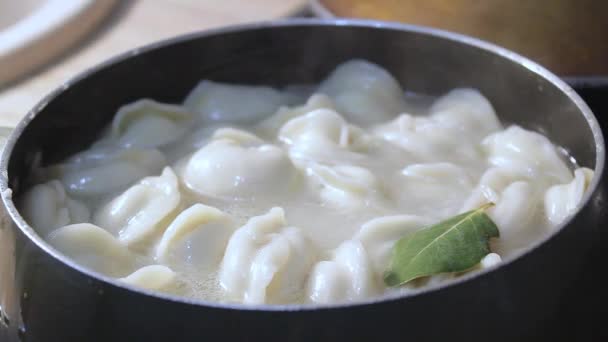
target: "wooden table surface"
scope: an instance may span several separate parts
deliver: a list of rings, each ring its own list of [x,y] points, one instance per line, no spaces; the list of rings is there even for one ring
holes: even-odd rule
[[[13,126],[47,93],[81,71],[126,50],[183,33],[234,24],[280,18],[294,14],[305,6],[306,0],[119,0],[117,6],[96,31],[41,69],[19,82],[11,84],[0,90],[0,126]]]

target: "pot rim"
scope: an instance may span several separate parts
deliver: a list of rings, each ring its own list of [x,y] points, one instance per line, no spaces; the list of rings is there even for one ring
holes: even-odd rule
[[[583,207],[587,206],[599,186],[605,163],[605,143],[598,121],[588,106],[572,88],[557,76],[538,64],[516,53],[491,43],[475,38],[457,33],[423,26],[374,20],[356,19],[320,19],[299,18],[283,20],[267,21],[229,26],[181,35],[132,49],[112,57],[79,73],[53,90],[37,103],[17,125],[9,137],[0,157],[0,193],[5,209],[13,221],[25,236],[38,247],[61,263],[109,286],[113,286],[144,295],[181,304],[209,307],[220,309],[232,309],[250,311],[268,311],[272,312],[326,310],[356,307],[404,299],[451,288],[498,270],[527,255],[555,236],[578,215]],[[440,39],[454,41],[470,47],[483,50],[520,65],[551,83],[564,93],[576,106],[589,125],[593,135],[596,156],[594,177],[575,213],[562,222],[549,234],[505,258],[498,265],[466,274],[442,283],[427,286],[404,293],[396,293],[354,302],[324,305],[315,304],[253,305],[217,302],[190,298],[148,290],[133,286],[84,267],[61,253],[45,241],[33,228],[28,225],[19,213],[12,198],[12,192],[8,185],[8,165],[14,146],[27,126],[48,104],[70,87],[77,86],[80,81],[117,63],[149,51],[199,38],[259,29],[294,27],[304,27],[333,26],[345,26],[407,31]]]

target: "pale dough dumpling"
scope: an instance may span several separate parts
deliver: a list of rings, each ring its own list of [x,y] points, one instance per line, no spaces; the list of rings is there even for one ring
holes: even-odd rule
[[[114,277],[120,277],[129,273],[134,266],[135,258],[124,245],[119,242],[114,236],[103,229],[90,223],[79,223],[65,226],[54,231],[48,235],[47,240],[50,244],[62,253],[83,265],[95,271]]]
[[[116,235],[121,242],[130,245],[141,241],[156,233],[160,225],[178,206],[180,202],[180,194],[177,177],[170,167],[166,167],[160,176],[146,177],[123,193],[103,206],[94,214],[93,222]]]
[[[212,138],[214,140],[221,140],[219,139],[229,140],[237,143],[241,146],[248,147],[263,145],[264,141],[255,135],[246,131],[240,129],[228,128],[221,128],[213,132]]]
[[[496,224],[500,232],[500,238],[498,244],[500,254],[505,254],[512,249],[516,249],[528,243],[530,239],[543,233],[540,228],[544,225],[534,221],[541,208],[538,204],[544,185],[530,182],[527,177],[507,168],[492,167],[483,174],[478,184],[465,201],[459,212],[464,212],[475,209],[487,203],[494,203],[493,207],[487,209],[487,213]],[[528,203],[526,206],[521,203]]]
[[[422,163],[441,162],[452,162],[463,163],[476,166],[483,155],[481,149],[473,142],[462,138],[463,134],[448,125],[444,125],[431,117],[423,116],[415,116],[407,113],[401,115],[388,123],[377,126],[373,130],[374,135],[395,145],[407,152],[411,157],[414,162]],[[456,136],[459,143],[453,143]]]
[[[420,214],[441,219],[453,215],[453,208],[460,206],[462,202],[466,200],[474,187],[472,179],[467,170],[455,164],[444,162],[432,163],[412,164],[404,168],[395,182],[398,186],[393,187],[394,197],[398,199],[403,207],[417,207]]]
[[[346,165],[328,166],[320,164],[311,164],[306,170],[314,185],[320,187],[320,198],[324,204],[326,203],[337,208],[353,210],[356,208],[364,209],[366,207],[378,207],[384,199],[384,192],[373,173],[364,168],[350,165]]]
[[[360,241],[352,240],[347,240],[340,245],[333,253],[331,260],[320,261],[315,265],[310,274],[307,286],[307,295],[309,300],[314,303],[327,304],[360,300],[376,295],[380,292],[381,286],[377,281],[372,264],[364,247]]]
[[[544,202],[545,214],[550,223],[556,226],[563,221],[574,212],[581,201],[594,175],[593,170],[586,168],[577,168],[574,173],[574,178],[570,183],[555,185],[548,189],[544,196]]]
[[[21,198],[20,203],[21,213],[27,223],[43,235],[50,233],[54,229],[70,224],[86,222],[90,220],[90,213],[88,208],[82,203],[67,196],[63,185],[58,180],[53,180],[48,182],[36,185],[29,189]]]
[[[485,269],[493,267],[501,263],[502,259],[500,255],[496,253],[490,253],[484,257],[480,262],[479,268],[484,269]]]
[[[394,216],[386,216],[375,218],[363,224],[360,229],[355,235],[353,239],[361,242],[365,249],[373,265],[377,276],[382,277],[384,271],[387,269],[392,248],[397,241],[406,235],[436,223],[436,221],[428,218],[414,215],[396,215]]]
[[[181,212],[166,229],[155,251],[155,259],[162,263],[173,263],[190,264],[199,269],[209,270],[213,267],[217,267],[221,260],[229,238],[235,228],[235,222],[229,215],[215,208],[198,203]]]
[[[335,110],[333,103],[330,98],[322,94],[314,94],[307,100],[306,104],[294,107],[282,107],[273,115],[265,119],[255,126],[255,131],[265,138],[271,139],[275,138],[280,128],[288,121],[294,118],[304,115],[317,109],[328,109]]]
[[[348,124],[337,112],[329,109],[318,109],[290,120],[282,126],[279,132],[278,139],[288,146],[290,156],[296,160],[311,161],[329,163],[336,163],[342,161],[360,160],[364,157],[359,152],[364,152],[369,146],[369,138],[364,135],[361,129]]]
[[[168,154],[173,156],[172,161],[183,161],[182,157],[193,153],[202,148],[210,142],[214,140],[225,139],[233,141],[245,146],[254,146],[264,144],[264,141],[255,135],[244,130],[231,127],[226,127],[216,124],[210,124],[196,130],[183,139],[177,144],[170,147]]]
[[[436,100],[430,109],[431,118],[443,126],[447,127],[461,134],[462,138],[477,143],[488,134],[493,133],[502,129],[501,125],[491,104],[478,90],[467,88],[459,88],[453,90]]]
[[[168,288],[175,282],[176,274],[168,267],[161,265],[148,265],[150,266],[145,266],[139,269],[125,277],[118,279],[122,282],[149,290],[163,290]]]
[[[511,251],[529,244],[530,237],[539,236],[543,232],[538,230],[539,225],[534,223],[536,214],[541,208],[539,204],[539,200],[540,194],[530,182],[519,181],[511,184],[503,190],[493,208],[489,208],[487,212],[490,217],[496,224],[500,232],[500,237],[496,251],[500,254],[507,254],[507,251]],[[527,203],[527,205],[522,205],[522,203]]]
[[[149,99],[142,99],[124,106],[119,109],[113,120],[109,140],[116,141],[122,146],[129,147],[159,147],[175,141],[179,138],[184,135],[188,128],[188,122],[191,116],[184,108],[180,106],[160,103]]]
[[[525,176],[507,168],[495,167],[491,167],[483,173],[477,185],[469,197],[464,203],[461,210],[462,212],[472,210],[486,203],[494,203],[498,202],[501,192],[509,185],[517,181],[526,181],[529,179]]]
[[[166,160],[163,154],[155,149],[116,149],[104,147],[82,152],[69,159],[65,163],[47,168],[42,171],[43,177],[56,178],[60,180],[69,194],[73,196],[95,198],[100,197],[123,190],[143,177],[159,172],[166,164]]]
[[[566,183],[572,180],[572,174],[565,162],[560,157],[554,145],[544,136],[538,133],[526,130],[518,126],[511,126],[505,130],[495,133],[489,136],[483,140],[482,146],[488,157],[489,163],[494,166],[507,168],[530,178],[550,182]]]
[[[262,119],[275,113],[280,106],[292,104],[300,102],[300,98],[289,93],[284,93],[270,87],[264,86],[249,86],[214,82],[207,80],[203,80],[190,93],[184,102],[184,106],[189,110],[195,112],[203,122],[216,122],[245,124],[258,122]]]
[[[235,231],[228,243],[219,272],[219,281],[228,298],[250,304],[273,303],[285,303],[295,300],[304,287],[305,280],[316,257],[315,249],[311,242],[302,233],[298,228],[287,226],[283,210],[279,208],[272,208],[268,213],[251,218],[244,226]]]
[[[411,154],[419,162],[443,162],[448,161],[468,164],[476,168],[481,167],[479,161],[483,156],[482,151],[478,144],[486,135],[501,130],[501,125],[490,103],[476,90],[463,88],[451,91],[434,102],[429,111],[430,115],[420,116],[404,113],[387,124],[377,126],[374,130],[375,135],[393,143]],[[458,143],[454,143],[457,138]]]
[[[403,112],[405,108],[404,92],[395,78],[385,70],[378,65],[361,60],[352,60],[339,65],[319,87],[317,92],[325,94],[332,98],[338,111],[344,114],[349,121],[359,125],[367,125],[386,121]]]
[[[257,144],[248,139],[236,139],[223,137],[212,141],[192,155],[185,165],[182,176],[186,185],[194,191],[204,195],[222,198],[244,198],[251,199],[260,194],[269,194],[273,192],[278,196],[292,187],[297,179],[297,171],[291,161],[283,150],[271,144]],[[247,133],[240,138],[247,137]]]

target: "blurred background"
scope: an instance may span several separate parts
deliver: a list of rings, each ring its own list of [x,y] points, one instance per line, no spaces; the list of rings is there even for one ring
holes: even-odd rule
[[[306,0],[68,0],[0,0],[0,125],[13,125],[48,92],[78,73],[119,53],[156,41],[185,33],[234,24],[287,17],[300,13],[307,5]]]
[[[322,16],[337,16],[365,18],[394,21],[430,26],[474,36],[508,48],[531,58],[558,74],[572,76],[588,76],[600,74],[608,75],[608,2],[603,0],[404,0],[316,0],[311,2],[315,12]]]
[[[605,110],[607,101],[598,101],[606,96],[608,87],[608,1],[598,0],[311,0],[0,0],[0,125],[13,125],[48,92],[83,70],[124,51],[156,41],[189,32],[247,22],[302,16],[327,18],[348,17],[387,20],[430,26],[467,34],[499,44],[533,59],[569,81],[586,99],[592,106],[602,106],[601,111]]]

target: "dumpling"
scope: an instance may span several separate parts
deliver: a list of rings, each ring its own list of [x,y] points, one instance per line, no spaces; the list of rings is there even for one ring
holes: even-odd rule
[[[335,207],[341,208],[366,207],[372,207],[378,204],[384,199],[384,194],[379,183],[373,173],[364,168],[350,165],[327,166],[319,164],[313,164],[307,168],[307,174],[313,179],[313,184],[317,184],[320,188],[320,197],[323,203],[327,203]]]
[[[116,235],[121,242],[130,245],[145,239],[157,232],[158,227],[178,206],[180,202],[180,195],[177,177],[170,167],[166,167],[160,176],[146,177],[120,195],[109,202],[96,211],[93,219],[94,223]]]
[[[234,139],[235,132],[231,132],[232,137],[221,137],[213,140],[193,154],[185,164],[182,175],[184,183],[191,189],[200,194],[214,197],[235,199],[240,198],[253,199],[256,195],[274,193],[280,197],[278,189],[284,191],[292,187],[298,178],[298,173],[288,156],[283,150],[276,146],[259,142],[247,133],[240,134],[240,138]]]
[[[172,151],[172,155],[182,156],[188,153],[192,153],[202,148],[210,142],[214,140],[220,140],[222,139],[231,141],[240,145],[249,147],[254,146],[263,145],[264,141],[253,134],[237,128],[225,127],[210,125],[212,126],[206,126],[196,131],[180,144]]]
[[[464,212],[475,209],[487,203],[495,203],[493,207],[487,209],[487,213],[496,224],[500,232],[500,238],[495,242],[500,253],[509,253],[528,244],[530,240],[540,236],[543,232],[545,225],[538,221],[538,214],[541,209],[540,203],[541,195],[545,186],[539,182],[529,180],[526,176],[507,168],[492,167],[483,174],[478,184],[465,201],[459,212]]]
[[[297,160],[311,161],[327,163],[334,163],[338,161],[349,161],[363,159],[359,152],[365,152],[369,145],[369,138],[364,135],[362,130],[347,123],[338,113],[329,109],[318,109],[290,120],[282,126],[279,132],[278,139],[288,146],[291,157]]]
[[[502,259],[500,255],[496,253],[490,253],[481,259],[479,266],[481,269],[485,269],[493,267],[500,264],[502,261]]]
[[[436,222],[428,218],[414,215],[397,215],[393,216],[386,216],[373,219],[363,224],[360,229],[353,238],[353,240],[360,241],[364,247],[373,265],[377,276],[381,276],[388,266],[392,248],[397,241],[406,235],[431,225]]]
[[[466,212],[477,208],[486,203],[496,203],[500,200],[500,195],[505,188],[516,181],[528,181],[527,177],[507,168],[491,167],[484,172],[475,188],[462,206],[460,212]]]
[[[280,128],[282,126],[288,121],[292,119],[306,114],[317,109],[335,109],[333,103],[330,98],[322,94],[313,94],[304,105],[293,107],[282,107],[273,115],[265,119],[256,125],[255,129],[260,135],[269,139],[274,139]]]
[[[359,125],[367,125],[386,121],[403,112],[406,107],[404,96],[404,92],[395,78],[384,69],[375,64],[361,60],[352,60],[339,65],[319,87],[318,92],[328,95],[333,100],[338,111],[344,114],[349,121]]]
[[[219,83],[207,80],[203,80],[190,93],[184,101],[184,106],[189,110],[196,113],[204,123],[220,121],[224,123],[251,124],[259,121],[275,113],[280,106],[298,103],[300,99],[292,94],[281,92],[273,88],[265,86],[253,86]]]
[[[219,271],[219,279],[221,286],[229,298],[249,304],[274,303],[286,303],[297,299],[299,292],[303,289],[307,275],[315,260],[316,254],[314,247],[298,228],[287,226],[283,210],[279,208],[272,208],[269,212],[263,215],[251,218],[245,225],[234,232],[229,241]]]
[[[504,189],[495,205],[495,207],[488,209],[488,214],[496,224],[500,232],[500,240],[504,242],[520,238],[526,239],[525,228],[534,229],[531,224],[538,209],[538,195],[533,187],[529,182],[519,181],[511,184]]]
[[[406,167],[402,170],[399,176],[395,181],[396,186],[392,188],[394,197],[400,201],[400,206],[406,208],[411,207],[416,208],[424,215],[440,219],[454,215],[454,208],[459,208],[463,202],[467,199],[474,187],[472,179],[467,170],[455,164],[444,162],[434,163],[413,164]]]
[[[155,251],[155,258],[158,262],[165,263],[182,262],[191,264],[198,269],[210,269],[217,266],[221,260],[228,241],[235,228],[235,224],[229,216],[218,209],[197,203],[180,213],[166,229]]]
[[[96,148],[75,155],[64,163],[46,168],[40,171],[42,177],[51,179],[56,178],[60,180],[70,195],[80,197],[98,197],[121,191],[143,177],[159,172],[167,164],[164,155],[156,149],[126,149]]]
[[[150,266],[145,266],[139,269],[125,277],[118,279],[122,282],[149,290],[162,290],[171,286],[174,282],[176,278],[176,274],[168,267],[161,265],[148,265]]]
[[[231,128],[220,128],[215,131],[212,136],[212,140],[221,140],[219,139],[229,140],[239,144],[240,145],[245,147],[249,147],[263,145],[264,141],[258,137],[253,134],[243,130]]]
[[[449,179],[454,182],[465,188],[471,187],[472,181],[468,172],[463,168],[455,164],[444,162],[440,162],[438,163],[431,163],[411,164],[404,168],[401,172],[403,176],[415,178],[420,181],[426,181],[434,183]]]
[[[185,134],[188,127],[187,123],[191,116],[187,111],[180,106],[160,103],[149,99],[142,99],[124,106],[119,109],[112,123],[110,136],[106,139],[113,141],[117,141],[121,146],[130,147],[159,147],[173,142]]]
[[[340,245],[333,253],[332,259],[318,262],[312,270],[307,283],[307,295],[309,300],[314,303],[325,304],[354,301],[368,298],[379,293],[382,288],[375,276],[372,264],[362,243],[355,240],[347,240]]]
[[[430,109],[431,118],[443,126],[444,126],[459,132],[462,138],[478,143],[483,138],[489,134],[503,129],[490,102],[477,90],[468,88],[459,88],[453,90],[436,100]]]
[[[492,167],[483,174],[478,184],[465,201],[459,212],[465,212],[478,208],[482,205],[489,203],[495,203],[493,207],[487,209],[487,213],[497,225],[501,238],[496,240],[501,252],[510,251],[529,243],[529,240],[541,234],[543,225],[535,221],[540,208],[539,203],[543,185],[531,181],[523,175],[506,168]]]
[[[510,184],[500,191],[495,191],[490,188],[490,194],[491,200],[485,199],[479,200],[477,206],[469,201],[468,205],[474,207],[464,209],[461,211],[470,210],[488,202],[496,204],[487,210],[487,213],[496,224],[500,233],[500,239],[496,239],[495,248],[500,254],[507,254],[528,244],[530,240],[536,238],[542,234],[544,225],[537,221],[536,217],[540,209],[539,202],[540,193],[534,185],[526,181],[517,181]],[[475,192],[470,197],[478,196]]]
[[[178,143],[168,148],[167,155],[171,156],[173,161],[178,159],[183,156],[193,152],[201,148],[207,144],[212,138],[213,133],[217,130],[224,127],[218,124],[211,124],[207,125],[204,125],[188,134],[185,138],[181,139]]]
[[[19,207],[24,219],[42,235],[46,235],[55,229],[69,224],[86,222],[89,221],[90,215],[89,209],[82,203],[68,197],[62,184],[58,180],[53,180],[48,182],[36,185],[31,188],[21,197]]]
[[[423,116],[414,116],[410,114],[403,114],[386,124],[379,125],[373,129],[373,135],[392,143],[408,153],[415,162],[421,163],[444,162],[451,162],[464,163],[476,167],[483,159],[483,155],[481,149],[473,142],[463,138],[463,134],[452,127],[443,124],[431,117]],[[458,144],[453,142],[458,140]]]
[[[374,128],[374,134],[398,146],[412,155],[420,163],[447,162],[465,163],[475,168],[482,168],[484,156],[478,144],[486,135],[501,129],[501,125],[491,105],[478,91],[471,89],[455,89],[437,100],[430,109],[430,116],[416,116],[405,113],[386,124],[380,125]]]
[[[549,188],[544,195],[544,202],[545,214],[549,222],[554,226],[558,225],[574,212],[580,203],[594,175],[593,170],[586,168],[577,168],[574,173],[574,178],[570,183],[555,185]]]
[[[51,245],[62,253],[71,258],[80,264],[93,270],[112,277],[119,277],[129,273],[133,267],[135,259],[128,249],[113,236],[102,228],[89,223],[81,223],[64,226],[50,233],[46,239]]]
[[[526,130],[518,126],[511,126],[505,130],[491,135],[483,140],[482,146],[487,156],[489,163],[494,166],[507,168],[524,175],[532,179],[537,179],[554,183],[566,183],[572,181],[572,174],[565,162],[561,159],[554,145],[550,142],[548,138],[538,133]]]

